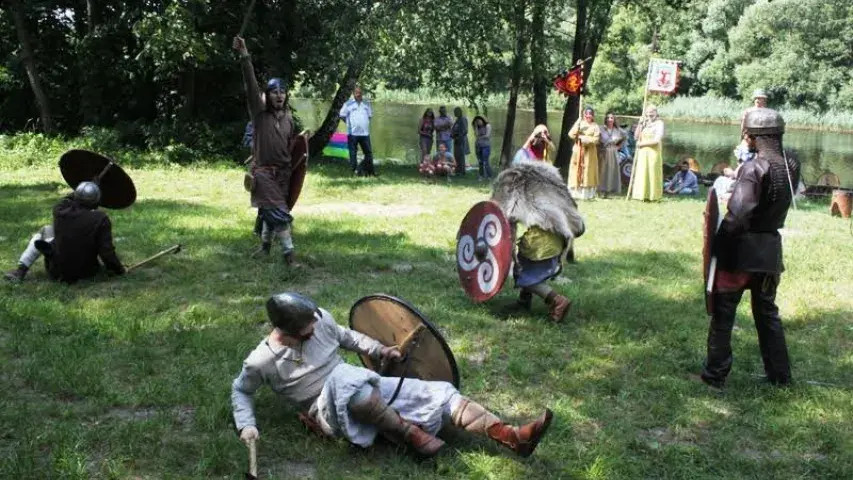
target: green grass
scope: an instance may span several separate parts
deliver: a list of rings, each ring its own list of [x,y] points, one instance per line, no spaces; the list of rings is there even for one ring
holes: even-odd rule
[[[254,217],[241,183],[241,170],[221,167],[129,166],[140,195],[135,206],[111,213],[118,252],[125,263],[132,263],[177,242],[186,248],[122,278],[66,286],[49,282],[40,267],[21,285],[0,284],[0,478],[240,478],[247,467],[246,451],[232,429],[229,387],[245,356],[268,330],[263,304],[269,294],[289,289],[308,293],[345,324],[351,304],[364,295],[383,291],[410,300],[443,330],[459,362],[463,392],[512,419],[527,419],[549,406],[557,415],[552,429],[532,458],[522,461],[484,439],[449,431],[447,449],[434,460],[418,462],[386,442],[366,450],[306,433],[295,413],[266,390],[256,399],[260,424],[259,463],[267,478],[418,478],[476,479],[557,478],[844,478],[853,470],[853,299],[849,223],[829,216],[825,204],[806,204],[790,215],[785,238],[786,269],[778,296],[797,384],[786,391],[762,386],[753,376],[763,371],[747,299],[742,303],[734,339],[735,363],[726,393],[719,397],[687,378],[701,367],[707,327],[700,282],[701,199],[669,199],[656,205],[605,199],[581,204],[588,231],[577,243],[578,264],[569,266],[554,287],[575,301],[569,320],[560,326],[545,321],[546,307],[538,302],[532,314],[506,317],[501,311],[516,295],[510,286],[489,303],[474,306],[459,288],[453,258],[456,230],[467,208],[490,195],[488,187],[469,178],[451,183],[423,184],[410,166],[380,167],[380,179],[351,178],[340,164],[315,164],[296,210],[295,238],[302,265],[288,270],[278,257],[254,261],[247,256],[257,243],[250,233]],[[50,206],[67,190],[50,157],[27,166],[18,150],[0,151],[0,255],[10,269],[32,232],[50,220]],[[399,262],[414,266],[409,273],[394,273]],[[805,380],[829,382],[840,386],[813,386]]]

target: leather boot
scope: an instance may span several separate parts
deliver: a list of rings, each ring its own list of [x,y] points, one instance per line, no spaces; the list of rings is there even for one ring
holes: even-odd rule
[[[4,274],[4,277],[9,281],[14,283],[18,283],[22,281],[27,273],[29,268],[24,265],[19,264],[17,268]]]
[[[434,456],[444,444],[444,442],[401,418],[399,414],[384,402],[379,394],[378,390],[374,390],[369,399],[363,402],[348,405],[350,412],[357,421],[377,426],[381,433],[395,442],[407,445],[414,449],[418,454],[424,457]]]
[[[522,289],[520,293],[519,298],[517,302],[519,307],[529,311],[532,307],[533,294],[529,291]]]
[[[536,421],[520,426],[513,426],[503,423],[497,416],[490,412],[481,405],[464,397],[451,415],[453,425],[473,433],[485,435],[512,450],[522,457],[529,457],[533,452],[550,425],[553,415],[549,409]]]
[[[259,248],[252,253],[251,258],[257,258],[269,255],[271,250],[271,242],[263,242]]]
[[[572,302],[567,297],[560,295],[553,291],[544,299],[549,306],[549,315],[552,321],[559,323],[563,321],[571,307]]]

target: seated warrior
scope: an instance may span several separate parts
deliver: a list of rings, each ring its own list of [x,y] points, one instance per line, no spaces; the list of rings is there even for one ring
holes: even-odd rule
[[[330,436],[340,436],[361,447],[370,447],[379,433],[398,443],[407,445],[421,456],[434,456],[445,443],[434,436],[448,424],[491,438],[523,457],[531,455],[551,423],[553,413],[547,409],[537,420],[522,426],[507,425],[481,405],[465,397],[450,383],[405,378],[393,408],[388,403],[398,385],[400,378],[382,377],[371,370],[345,363],[337,349],[342,348],[379,359],[399,360],[402,353],[394,347],[385,346],[370,337],[338,325],[328,311],[319,308],[311,299],[296,293],[283,293],[272,296],[265,305],[273,330],[246,358],[241,372],[232,384],[232,400],[235,423],[241,439],[248,444],[259,437],[252,396],[264,384],[302,410],[298,417],[314,432]]]
[[[562,270],[562,260],[571,254],[574,239],[581,236],[585,230],[585,225],[563,179],[556,168],[544,162],[521,161],[500,174],[495,181],[492,198],[501,208],[512,228],[513,239],[519,238],[514,247],[514,269],[515,287],[521,289],[519,305],[528,310],[532,307],[532,298],[534,294],[540,297],[550,306],[549,315],[554,322],[562,322],[571,307],[571,301],[551,288],[546,282],[559,275]],[[517,226],[520,222],[526,229],[521,237],[517,238]]]
[[[73,192],[53,207],[53,224],[41,228],[32,238],[19,260],[17,269],[6,273],[5,278],[11,282],[21,282],[29,270],[41,255],[45,255],[45,266],[50,278],[70,283],[96,276],[103,269],[98,257],[107,269],[118,275],[125,273],[125,268],[117,256],[113,242],[110,219],[106,213],[97,209],[101,196],[100,188],[94,182],[81,182]]]
[[[438,150],[431,160],[428,156],[425,156],[422,162],[419,166],[419,172],[426,176],[450,176],[454,172],[456,165],[453,155],[447,151],[447,147],[444,143],[439,143]]]

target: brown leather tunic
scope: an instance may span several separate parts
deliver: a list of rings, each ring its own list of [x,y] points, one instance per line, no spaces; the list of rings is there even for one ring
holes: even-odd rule
[[[256,79],[250,57],[244,57],[240,62],[247,90],[249,107],[254,127],[253,140],[253,162],[252,171],[255,178],[255,185],[251,193],[251,203],[253,207],[278,207],[288,212],[287,200],[292,169],[290,152],[293,139],[295,135],[293,119],[289,108],[276,112],[267,108]]]

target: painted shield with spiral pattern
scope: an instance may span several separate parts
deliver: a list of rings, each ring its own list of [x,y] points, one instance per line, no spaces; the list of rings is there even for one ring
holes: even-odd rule
[[[457,269],[462,287],[468,296],[476,303],[481,303],[495,296],[501,289],[510,271],[512,262],[512,236],[509,223],[497,203],[490,201],[483,201],[473,206],[463,219],[457,235],[457,247],[456,251]]]

